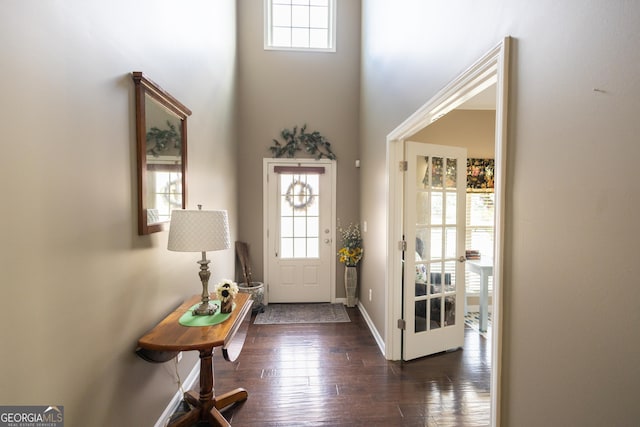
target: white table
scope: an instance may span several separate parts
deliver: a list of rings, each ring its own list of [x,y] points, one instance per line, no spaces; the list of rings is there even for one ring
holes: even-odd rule
[[[480,277],[480,292],[479,315],[480,315],[479,328],[481,332],[487,332],[488,314],[488,277],[493,275],[493,259],[481,259],[479,260],[467,260],[466,263],[469,271],[478,274]]]

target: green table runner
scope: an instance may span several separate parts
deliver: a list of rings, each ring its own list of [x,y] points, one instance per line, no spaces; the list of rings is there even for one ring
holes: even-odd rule
[[[194,305],[181,316],[179,320],[179,323],[184,326],[212,326],[223,322],[227,320],[232,313],[221,313],[220,310],[221,302],[218,300],[212,300],[211,303],[217,307],[216,313],[212,315],[205,315],[195,316],[191,313],[201,304],[200,302]],[[232,311],[235,309],[235,303],[234,301]]]

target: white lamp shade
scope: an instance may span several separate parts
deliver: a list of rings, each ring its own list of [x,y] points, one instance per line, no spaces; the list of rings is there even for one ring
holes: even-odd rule
[[[168,239],[168,250],[186,252],[201,252],[222,250],[230,248],[230,238],[227,211],[221,210],[174,210],[171,215],[170,228]]]

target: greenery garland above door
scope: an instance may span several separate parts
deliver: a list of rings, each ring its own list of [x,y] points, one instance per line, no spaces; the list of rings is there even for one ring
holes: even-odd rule
[[[327,158],[334,161],[336,158],[330,147],[331,143],[316,130],[310,133],[306,132],[307,125],[305,124],[298,131],[298,127],[294,125],[293,130],[283,129],[280,134],[281,138],[285,141],[283,145],[278,139],[273,139],[274,145],[269,148],[272,153],[273,157],[277,158],[284,157],[293,158],[297,152],[303,149],[308,153],[314,156],[316,160],[323,158]]]

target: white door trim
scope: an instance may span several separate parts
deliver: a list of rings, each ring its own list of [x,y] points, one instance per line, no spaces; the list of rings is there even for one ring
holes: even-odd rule
[[[387,174],[388,178],[387,209],[387,249],[388,265],[386,281],[387,305],[385,309],[385,355],[388,360],[401,360],[401,332],[396,323],[402,316],[402,263],[398,243],[402,238],[402,210],[403,176],[398,165],[404,157],[404,140],[459,106],[491,85],[496,83],[495,182],[495,240],[492,329],[491,410],[491,426],[500,426],[500,414],[502,342],[502,320],[504,255],[505,202],[508,82],[510,37],[505,37],[501,42],[450,83],[395,129],[387,137]]]
[[[263,262],[265,282],[269,276],[269,262],[268,255],[269,251],[268,242],[269,225],[268,204],[268,199],[266,195],[268,191],[268,172],[271,164],[288,165],[299,165],[305,163],[312,163],[320,165],[331,165],[330,170],[331,172],[330,177],[332,192],[330,204],[330,225],[331,253],[337,253],[336,246],[336,207],[337,177],[337,163],[335,160],[321,159],[317,160],[313,159],[263,158]],[[334,262],[329,262],[330,270],[329,276],[330,280],[330,296],[332,304],[336,302],[336,263],[334,258]],[[268,302],[268,296],[269,282],[265,283],[267,291],[265,296]]]

